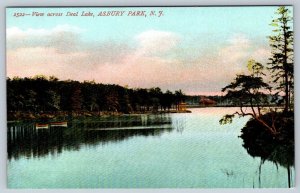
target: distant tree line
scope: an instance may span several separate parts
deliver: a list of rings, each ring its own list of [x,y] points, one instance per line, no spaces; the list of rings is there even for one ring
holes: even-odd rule
[[[52,76],[48,78],[44,76],[36,76],[32,78],[21,78],[17,77],[13,78],[7,78],[7,106],[8,112],[22,111],[37,112],[55,112],[59,111],[78,112],[84,111],[93,112],[106,111],[127,113],[134,112],[141,112],[165,110],[169,110],[172,108],[178,108],[179,103],[184,100],[185,96],[181,90],[175,91],[174,93],[168,90],[164,92],[158,87],[149,89],[141,88],[132,89],[113,84],[100,84],[93,81],[86,81],[82,82],[69,80],[62,81]]]
[[[192,96],[188,95],[185,97],[185,101],[187,105],[196,106],[201,106],[201,97],[214,101],[216,103],[214,103],[210,105],[209,104],[206,106],[233,107],[240,107],[240,101],[238,100],[234,97],[229,97],[226,95],[223,96],[219,95],[209,95],[211,96],[203,95],[194,95]],[[259,101],[259,105],[266,106],[264,107],[270,106],[274,106],[274,107],[279,105],[281,106],[283,106],[279,104],[283,99],[283,97],[281,96],[277,96],[277,98],[273,98],[275,97],[271,94],[266,94],[265,96],[265,100],[263,101],[264,100]],[[248,100],[248,102],[244,102],[243,105],[248,107],[252,105],[251,104]],[[256,104],[256,100],[252,103]]]

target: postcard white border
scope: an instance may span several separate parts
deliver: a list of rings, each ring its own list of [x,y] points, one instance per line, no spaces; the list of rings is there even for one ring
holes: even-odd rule
[[[76,193],[96,192],[105,193],[115,193],[120,192],[124,193],[141,192],[150,193],[154,192],[163,193],[174,193],[178,192],[191,193],[212,193],[251,193],[255,192],[262,193],[295,193],[300,192],[299,183],[300,177],[299,179],[300,170],[299,166],[300,160],[299,144],[300,134],[299,130],[300,124],[299,114],[300,106],[300,102],[297,100],[300,96],[300,70],[299,66],[295,65],[295,79],[296,83],[295,90],[295,117],[299,117],[295,121],[295,127],[296,167],[296,188],[288,189],[205,189],[33,189],[35,190],[25,189],[20,190],[16,189],[7,189],[6,170],[7,155],[6,132],[6,87],[5,46],[5,8],[12,6],[44,7],[49,6],[228,6],[232,5],[236,6],[240,5],[244,6],[249,5],[294,5],[294,26],[295,36],[294,40],[295,44],[295,64],[300,60],[300,53],[298,52],[299,44],[299,32],[300,1],[294,0],[234,0],[230,1],[220,0],[148,0],[141,1],[137,0],[100,0],[45,0],[41,1],[33,0],[2,0],[0,3],[0,31],[0,49],[1,53],[0,58],[0,113],[1,111],[0,121],[0,192],[5,193],[25,193],[34,192],[57,193],[55,192]]]

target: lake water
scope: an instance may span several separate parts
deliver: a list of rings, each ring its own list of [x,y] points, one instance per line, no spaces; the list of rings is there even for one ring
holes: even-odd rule
[[[46,129],[36,129],[35,123],[8,123],[8,188],[15,188],[211,188],[244,187],[251,188],[288,187],[288,177],[286,168],[268,161],[262,162],[260,158],[252,158],[243,147],[243,141],[239,137],[241,128],[247,123],[248,117],[234,119],[233,123],[228,125],[219,125],[219,119],[226,113],[236,112],[236,108],[193,108],[192,113],[151,115],[129,115],[91,119],[69,121],[67,126],[48,125]],[[294,167],[291,174],[294,179]]]

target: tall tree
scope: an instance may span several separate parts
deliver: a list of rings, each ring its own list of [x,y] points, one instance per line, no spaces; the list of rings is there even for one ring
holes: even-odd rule
[[[78,83],[78,85],[74,85],[73,92],[71,96],[71,109],[76,112],[80,111],[82,107],[82,96],[81,89],[79,85]]]
[[[272,72],[273,82],[278,85],[276,89],[280,92],[284,92],[284,111],[286,112],[290,110],[291,106],[291,99],[293,96],[293,88],[294,84],[293,73],[293,32],[292,23],[293,19],[290,15],[291,11],[287,8],[283,6],[280,6],[275,13],[279,16],[275,19],[273,19],[271,24],[274,28],[273,35],[269,36],[270,44],[272,51],[272,57],[269,58],[270,62],[269,63],[269,68]]]
[[[177,91],[175,91],[176,109],[179,110],[179,104],[185,100],[185,96],[181,89]]]
[[[270,123],[266,122],[263,118],[262,110],[262,106],[268,104],[268,94],[265,94],[271,91],[271,87],[266,83],[264,82],[262,77],[264,76],[263,70],[263,66],[259,63],[253,60],[248,60],[248,68],[250,72],[250,75],[237,75],[234,81],[222,89],[222,91],[227,93],[225,97],[228,98],[233,99],[238,102],[240,107],[239,111],[235,112],[236,113],[226,115],[220,120],[220,124],[231,123],[234,116],[237,115],[241,117],[250,116],[259,123],[267,130],[273,135],[278,135],[278,129],[275,124],[276,119],[272,116],[273,117]],[[245,111],[247,110],[246,106],[249,106],[251,110]],[[274,112],[270,110],[270,113],[274,114]]]

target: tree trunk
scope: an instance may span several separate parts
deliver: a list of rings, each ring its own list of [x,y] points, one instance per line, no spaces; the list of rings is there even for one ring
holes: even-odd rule
[[[287,37],[286,28],[286,24],[287,23],[283,22],[283,28],[284,44],[284,52],[283,65],[284,69],[285,73],[284,71],[285,87],[285,97],[284,95],[285,101],[285,106],[284,111],[287,112],[288,112],[289,108],[289,81],[288,77],[287,60],[287,44],[288,46]]]

